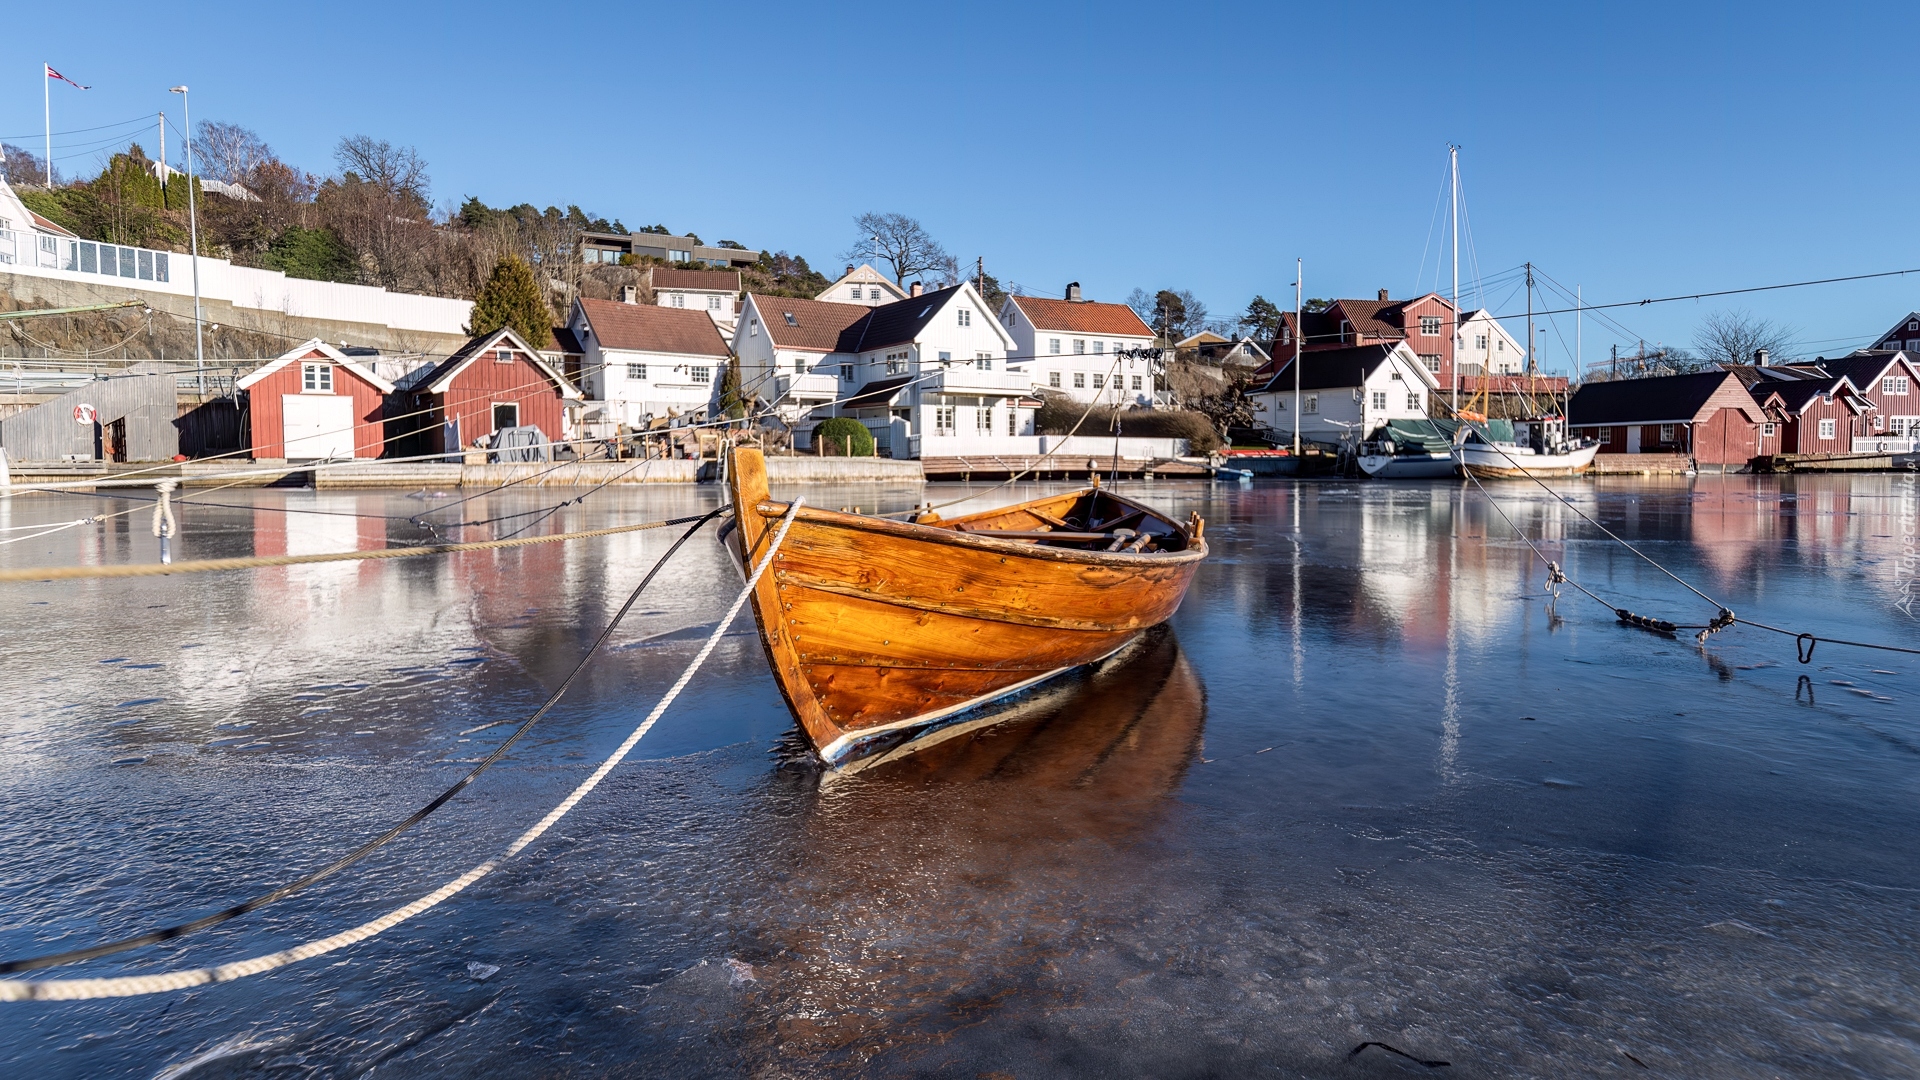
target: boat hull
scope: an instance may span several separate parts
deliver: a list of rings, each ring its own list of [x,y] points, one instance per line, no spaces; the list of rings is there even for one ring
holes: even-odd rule
[[[1480,478],[1513,478],[1567,476],[1580,474],[1590,469],[1598,450],[1597,443],[1564,454],[1537,454],[1528,448],[1503,450],[1484,445],[1469,444],[1461,447],[1463,467]]]
[[[1358,460],[1361,470],[1371,477],[1381,479],[1422,479],[1451,477],[1457,475],[1457,463],[1451,455],[1443,454],[1420,455],[1397,454],[1393,455],[1363,455]]]
[[[834,765],[859,755],[863,741],[936,723],[1113,654],[1176,610],[1206,549],[1196,532],[1183,550],[1141,554],[1082,551],[994,537],[993,530],[1032,528],[1044,521],[1025,510],[1067,505],[1086,493],[1074,493],[934,526],[801,507],[751,602],[775,679],[799,725],[823,759]],[[757,450],[735,450],[731,472],[743,564],[756,562],[789,505],[768,500],[763,461]],[[1117,510],[1132,505],[1106,494]]]

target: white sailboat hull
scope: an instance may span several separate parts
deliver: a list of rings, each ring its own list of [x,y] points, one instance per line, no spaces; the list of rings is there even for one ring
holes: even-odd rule
[[[1550,454],[1536,453],[1531,447],[1470,443],[1459,448],[1462,466],[1476,476],[1486,478],[1567,476],[1582,473],[1590,468],[1599,447],[1595,444],[1561,453]]]
[[[1363,455],[1358,458],[1359,468],[1370,477],[1385,479],[1422,479],[1451,477],[1456,475],[1456,460],[1451,454],[1435,453],[1429,454]]]

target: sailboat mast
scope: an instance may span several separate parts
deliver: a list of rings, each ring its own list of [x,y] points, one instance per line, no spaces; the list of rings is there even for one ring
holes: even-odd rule
[[[1531,376],[1535,371],[1534,350],[1534,325],[1532,309],[1532,295],[1534,280],[1530,260],[1525,264],[1526,272],[1525,282],[1527,309],[1527,337],[1525,354],[1527,375]]]
[[[1449,144],[1451,183],[1450,187],[1452,244],[1452,289],[1451,300],[1455,315],[1455,323],[1450,351],[1451,359],[1452,407],[1457,414],[1459,401],[1460,371],[1461,324],[1459,304],[1459,215],[1457,146]]]
[[[1303,330],[1302,317],[1303,258],[1296,258],[1296,304],[1293,331],[1295,349],[1293,361],[1294,377],[1293,426],[1293,454],[1297,470],[1301,452],[1301,374],[1300,367]]]

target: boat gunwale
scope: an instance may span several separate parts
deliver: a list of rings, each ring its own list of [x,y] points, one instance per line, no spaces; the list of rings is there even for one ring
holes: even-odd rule
[[[1133,569],[1179,566],[1205,559],[1208,549],[1203,537],[1188,534],[1185,528],[1155,511],[1101,489],[1103,493],[1171,525],[1186,537],[1188,546],[1184,550],[1158,553],[1090,551],[1049,546],[1039,542],[993,538],[991,529],[965,532],[936,526],[817,509],[802,505],[795,522],[867,532],[915,542],[936,542],[1001,554],[1013,554],[1031,558]],[[767,518],[778,518],[786,513],[790,503],[762,500],[753,507],[753,511]],[[1028,502],[1001,508],[1004,512],[1018,510]],[[1032,503],[1051,501],[1059,496],[1028,501]]]

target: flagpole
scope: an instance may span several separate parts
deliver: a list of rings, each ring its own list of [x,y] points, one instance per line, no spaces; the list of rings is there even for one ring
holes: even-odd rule
[[[43,112],[46,136],[45,147],[46,182],[49,190],[53,187],[53,172],[52,167],[50,123],[50,92],[51,70],[50,65],[43,62]]]

